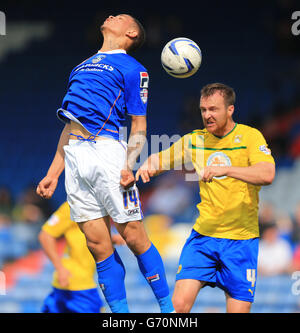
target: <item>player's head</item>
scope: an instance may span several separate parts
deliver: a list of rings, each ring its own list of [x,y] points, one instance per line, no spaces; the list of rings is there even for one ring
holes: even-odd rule
[[[235,95],[234,90],[230,87],[224,84],[220,83],[212,83],[214,84],[209,84],[203,87],[201,91],[200,104],[200,108],[203,121],[206,128],[209,132],[218,135],[222,136],[228,127],[232,122],[232,115],[234,111]]]
[[[135,18],[130,15],[126,14],[121,14],[114,16],[110,15],[104,22],[101,27],[101,31],[103,35],[104,39],[107,38],[113,39],[118,44],[120,48],[124,48],[126,51],[131,52],[136,50],[144,44],[145,40],[145,31],[141,23]]]

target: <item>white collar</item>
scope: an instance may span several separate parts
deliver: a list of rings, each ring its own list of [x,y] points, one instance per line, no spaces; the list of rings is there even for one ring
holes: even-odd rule
[[[96,53],[114,54],[117,53],[125,53],[126,55],[126,51],[123,49],[116,49],[114,50],[103,52],[99,51]]]

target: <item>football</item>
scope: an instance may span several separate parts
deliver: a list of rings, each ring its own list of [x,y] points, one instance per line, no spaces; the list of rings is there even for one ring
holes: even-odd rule
[[[164,47],[161,54],[161,60],[162,66],[167,73],[172,76],[178,78],[186,78],[191,76],[196,73],[200,66],[202,61],[202,55],[201,50],[197,44],[193,40],[186,38],[182,37],[180,38],[176,38],[168,42]]]

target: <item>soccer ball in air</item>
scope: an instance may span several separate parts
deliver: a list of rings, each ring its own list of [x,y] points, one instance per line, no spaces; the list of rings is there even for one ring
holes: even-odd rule
[[[193,41],[187,38],[176,38],[168,42],[164,47],[161,54],[161,60],[162,66],[168,74],[174,77],[179,78],[186,78],[191,76],[196,73],[200,66],[201,65],[202,57],[201,51],[198,45]]]

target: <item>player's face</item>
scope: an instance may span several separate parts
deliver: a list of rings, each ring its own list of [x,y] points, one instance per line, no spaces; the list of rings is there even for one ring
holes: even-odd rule
[[[114,16],[110,15],[104,22],[101,27],[101,31],[103,32],[105,31],[109,31],[113,33],[117,36],[124,36],[129,29],[133,25],[134,21],[132,17],[128,15],[124,14],[119,14],[121,15]]]
[[[234,109],[233,105],[229,106],[226,106],[223,96],[219,92],[215,92],[213,95],[206,97],[201,97],[200,102],[200,108],[203,121],[204,125],[208,132],[219,136],[223,136],[232,120],[232,114]]]

